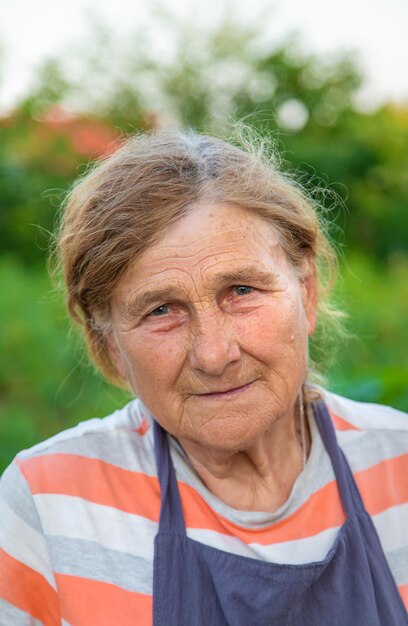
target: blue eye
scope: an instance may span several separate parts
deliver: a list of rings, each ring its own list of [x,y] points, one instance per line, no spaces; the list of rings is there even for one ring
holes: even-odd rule
[[[158,307],[151,312],[151,315],[156,316],[162,316],[167,314],[168,312],[168,305],[165,304]]]
[[[235,289],[235,293],[240,296],[249,294],[252,290],[252,287],[247,286],[243,285],[238,285],[233,289]]]

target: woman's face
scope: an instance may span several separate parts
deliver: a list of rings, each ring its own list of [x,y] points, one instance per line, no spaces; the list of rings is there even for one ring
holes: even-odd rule
[[[292,414],[300,386],[306,378],[308,337],[315,329],[316,297],[313,273],[310,269],[305,278],[297,278],[279,244],[272,226],[259,217],[238,208],[222,205],[205,205],[196,208],[174,225],[158,243],[152,246],[132,265],[115,290],[111,303],[112,327],[109,343],[112,357],[119,372],[161,425],[174,436],[196,442],[206,447],[232,451],[247,448],[266,432],[273,422]]]

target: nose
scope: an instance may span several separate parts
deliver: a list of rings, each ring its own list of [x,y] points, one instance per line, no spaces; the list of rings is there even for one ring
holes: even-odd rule
[[[233,331],[223,319],[221,314],[211,313],[201,317],[194,333],[193,343],[190,352],[190,365],[194,368],[208,375],[217,376],[221,375],[228,366],[240,359],[240,349],[237,336],[235,337]]]

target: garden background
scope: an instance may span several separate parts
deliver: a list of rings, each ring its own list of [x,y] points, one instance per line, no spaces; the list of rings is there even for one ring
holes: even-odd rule
[[[1,240],[0,269],[1,298],[0,403],[0,473],[17,451],[92,416],[104,416],[124,403],[127,395],[103,382],[88,363],[78,337],[70,331],[62,297],[47,275],[46,260],[60,202],[72,183],[96,159],[111,152],[131,132],[172,125],[228,136],[235,120],[242,121],[262,136],[270,137],[282,157],[282,167],[291,171],[323,206],[333,225],[331,233],[341,257],[342,278],[338,288],[338,298],[350,315],[348,327],[355,337],[339,346],[337,361],[325,369],[330,388],[352,398],[388,404],[408,411],[407,321],[408,317],[408,105],[387,103],[365,112],[356,105],[356,94],[364,78],[352,57],[345,55],[319,56],[307,54],[296,36],[276,44],[262,40],[260,27],[248,27],[227,19],[210,30],[181,23],[166,15],[166,25],[174,34],[173,52],[162,59],[154,55],[140,33],[131,43],[118,41],[101,23],[93,28],[82,48],[72,49],[67,57],[50,59],[40,68],[30,93],[0,119],[0,218]]]

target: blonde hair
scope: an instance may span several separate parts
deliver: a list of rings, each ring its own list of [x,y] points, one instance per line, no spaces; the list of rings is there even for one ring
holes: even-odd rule
[[[272,224],[285,253],[294,268],[300,272],[307,258],[315,264],[318,284],[319,304],[318,328],[337,327],[342,314],[330,305],[329,296],[337,274],[337,258],[321,224],[314,206],[295,182],[280,171],[273,158],[268,156],[264,146],[241,138],[240,147],[214,137],[188,132],[157,131],[132,137],[115,153],[98,164],[74,185],[65,202],[56,249],[64,280],[68,309],[72,317],[83,329],[91,358],[110,381],[124,386],[110,357],[107,343],[110,303],[115,286],[130,264],[161,237],[168,228],[194,207],[207,202],[232,205],[258,215]],[[322,353],[325,347],[321,331],[317,336]]]

